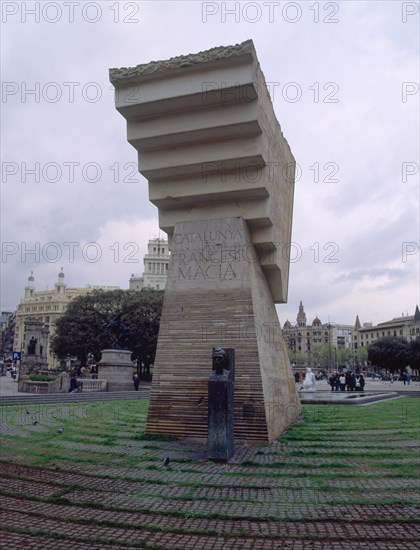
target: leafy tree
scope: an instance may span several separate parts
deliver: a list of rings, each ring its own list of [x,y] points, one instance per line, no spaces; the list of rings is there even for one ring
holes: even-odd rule
[[[408,357],[408,344],[405,338],[394,336],[386,336],[369,345],[368,350],[368,358],[374,365],[385,368],[388,370],[395,371],[399,370],[406,366]]]
[[[360,347],[356,350],[355,354],[355,358],[357,362],[357,363],[362,364],[366,362],[368,358],[368,351],[366,347]]]
[[[145,289],[140,292],[135,292],[128,295],[124,307],[124,314],[125,322],[130,328],[129,348],[133,351],[133,359],[137,361],[139,368],[139,374],[143,374],[143,366],[145,375],[150,375],[150,366],[154,363],[158,337],[163,301],[163,291],[158,291]]]
[[[408,343],[407,354],[407,363],[414,369],[420,370],[420,338],[415,339]]]
[[[333,366],[335,359],[334,348],[328,344],[316,344],[312,346],[311,355],[313,364],[327,369],[330,365],[330,362]]]
[[[68,306],[67,310],[56,322],[55,333],[51,340],[52,351],[59,357],[63,358],[69,355],[76,356],[84,366],[88,352],[93,353],[95,360],[99,361],[102,350],[112,347],[113,336],[103,329],[103,325],[109,322],[118,312],[122,312],[121,322],[130,328],[128,347],[133,353],[132,359],[145,366],[146,373],[150,373],[150,366],[154,361],[164,292],[144,289],[140,292],[136,291],[115,290],[111,291],[95,290],[86,296],[78,297]]]
[[[291,364],[300,365],[298,366],[305,365],[307,362],[307,356],[302,352],[296,352],[288,348],[288,353],[289,359]]]
[[[340,365],[346,365],[351,363],[352,361],[352,350],[347,348],[339,348],[341,349],[337,349],[337,363]]]

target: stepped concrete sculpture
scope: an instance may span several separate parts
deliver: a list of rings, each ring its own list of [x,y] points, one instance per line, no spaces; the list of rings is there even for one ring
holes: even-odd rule
[[[199,53],[146,64],[129,69],[110,69],[110,79],[115,88],[116,109],[127,119],[128,141],[138,150],[139,170],[149,180],[149,199],[159,208],[159,227],[168,234],[171,256],[155,363],[146,432],[204,440],[207,436],[207,381],[210,374],[213,348],[235,348],[236,358],[234,413],[234,440],[245,442],[272,441],[299,415],[300,404],[274,304],[287,301],[295,160],[278,124],[252,40],[235,46],[220,47]]]

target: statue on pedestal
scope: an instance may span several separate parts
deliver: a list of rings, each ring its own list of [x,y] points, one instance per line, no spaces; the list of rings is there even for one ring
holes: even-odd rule
[[[212,361],[212,373],[208,382],[208,459],[215,460],[229,461],[233,454],[234,446],[233,430],[234,424],[234,394],[233,390],[234,370],[234,358],[235,350],[231,348],[224,349],[220,348],[213,348]]]
[[[217,380],[223,377],[223,379],[227,379],[225,369],[229,375],[229,360],[227,354],[225,350],[221,348],[215,348],[213,352],[212,359],[212,366],[213,372],[212,370],[211,380]]]
[[[28,349],[28,355],[35,355],[36,351],[36,348],[37,340],[33,335],[30,341],[29,340]]]
[[[124,312],[120,311],[113,317],[109,323],[103,324],[102,329],[109,332],[114,336],[114,340],[112,344],[112,349],[128,350],[128,341],[130,334],[130,330],[128,326],[122,323],[121,322],[121,318]]]

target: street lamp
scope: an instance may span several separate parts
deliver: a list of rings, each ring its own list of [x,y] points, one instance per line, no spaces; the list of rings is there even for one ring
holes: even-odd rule
[[[328,369],[332,371],[332,341],[331,330],[338,325],[334,322],[329,322],[325,325],[328,329]],[[336,367],[338,370],[337,357],[337,351],[335,347],[335,359]]]

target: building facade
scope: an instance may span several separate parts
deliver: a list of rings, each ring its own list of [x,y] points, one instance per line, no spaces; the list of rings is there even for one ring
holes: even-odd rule
[[[368,322],[361,325],[358,315],[356,319],[355,330],[353,336],[353,346],[355,350],[362,348],[366,348],[371,344],[383,337],[390,336],[397,336],[405,338],[409,342],[420,337],[420,311],[418,306],[416,306],[414,315],[404,315],[392,319],[392,320],[374,325]]]
[[[288,320],[284,324],[283,329],[283,333],[291,361],[293,366],[309,366],[313,368],[332,368],[344,362],[346,357],[351,357],[353,326],[329,322],[323,324],[318,317],[315,317],[311,324],[307,324],[307,317],[302,302],[300,302],[295,325]],[[341,352],[338,350],[347,350],[347,353]]]
[[[70,301],[76,297],[85,295],[89,292],[90,288],[69,288],[64,281],[65,276],[62,269],[58,276],[58,280],[55,284],[54,289],[42,291],[37,291],[34,284],[34,277],[32,271],[25,289],[25,294],[17,308],[15,322],[15,328],[13,348],[24,355],[27,351],[29,343],[25,327],[27,327],[30,322],[34,321],[42,323],[42,328],[48,335],[46,347],[43,351],[49,369],[59,365],[59,360],[52,353],[50,349],[50,338],[54,333],[55,323],[58,318],[65,312]]]
[[[165,290],[170,257],[168,246],[168,242],[166,240],[157,238],[148,241],[148,252],[144,257],[144,271],[142,275],[133,273],[129,281],[129,290],[142,290],[143,288],[147,288],[157,290]]]
[[[420,338],[420,311],[417,305],[413,315],[404,315],[376,325],[369,323],[361,324],[358,315],[354,326],[327,322],[323,324],[317,316],[309,326],[302,301],[299,307],[295,325],[288,320],[284,323],[283,332],[291,362],[296,366],[310,366],[315,368],[324,367],[332,368],[347,365],[363,364],[367,366],[367,352],[369,345],[383,337],[390,336],[398,336],[410,341]]]

